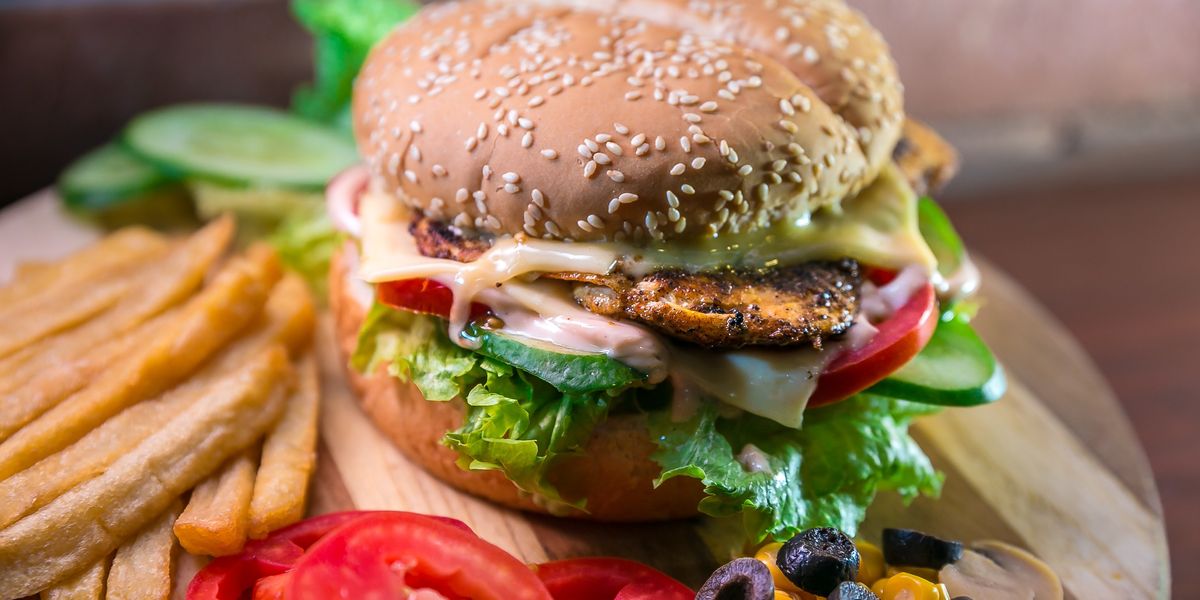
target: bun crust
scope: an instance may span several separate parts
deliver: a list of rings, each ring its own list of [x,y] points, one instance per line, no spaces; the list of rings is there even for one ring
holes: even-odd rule
[[[561,460],[548,476],[566,498],[587,498],[588,513],[573,512],[571,516],[594,520],[628,522],[662,520],[693,516],[703,495],[699,480],[676,477],[654,490],[651,482],[661,472],[650,456],[656,449],[648,434],[642,415],[616,415],[599,425],[581,454]],[[463,402],[427,402],[413,383],[403,383],[381,371],[366,377],[348,368],[348,376],[365,412],[402,453],[439,479],[459,489],[507,506],[547,514],[546,508],[521,492],[499,471],[466,471],[456,466],[457,453],[440,443],[444,433],[461,425],[465,409]],[[346,262],[340,252],[333,260],[330,273],[331,307],[335,321],[335,334],[343,359],[352,353],[365,312],[348,286]]]
[[[902,91],[892,59],[879,33],[840,0],[802,0],[774,3],[672,0],[617,0],[601,3],[566,0],[471,0],[429,7],[374,48],[357,81],[354,96],[355,131],[362,152],[385,189],[433,217],[470,231],[584,241],[692,239],[749,232],[852,196],[873,179],[889,158],[903,124]]]

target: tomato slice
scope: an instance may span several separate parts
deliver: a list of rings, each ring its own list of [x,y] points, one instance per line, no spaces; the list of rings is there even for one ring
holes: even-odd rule
[[[580,558],[549,562],[536,566],[537,575],[555,600],[692,600],[696,594],[684,585],[665,574],[643,564],[628,560],[613,558]]]
[[[253,585],[253,591],[252,600],[284,600],[286,588],[290,579],[290,573],[283,573],[271,576],[260,579]]]
[[[281,581],[263,584],[269,587],[261,593],[256,582],[265,581],[287,573],[310,546],[331,532],[344,525],[369,516],[387,513],[368,511],[347,511],[314,517],[276,531],[265,539],[249,542],[241,553],[215,559],[195,576],[188,587],[186,600],[238,600],[253,589],[255,598],[268,592],[283,593],[272,586],[281,586]],[[473,535],[467,524],[455,519],[435,516],[429,517]],[[275,598],[266,594],[263,598]]]
[[[927,285],[912,295],[908,301],[887,320],[877,326],[878,332],[865,346],[836,356],[820,375],[817,387],[808,403],[809,408],[833,403],[845,399],[874,385],[902,367],[921,351],[928,342],[937,326],[937,300],[933,285]]]
[[[449,318],[453,301],[453,293],[450,288],[434,280],[419,278],[379,283],[376,287],[377,295],[380,302],[391,307],[418,313]],[[491,311],[486,305],[472,302],[470,309],[470,319],[486,315]]]
[[[320,540],[296,563],[285,596],[290,600],[324,600],[329,598],[386,599],[407,597],[418,586],[451,598],[469,598],[473,600],[553,600],[532,570],[505,551],[456,526],[420,515],[401,513],[372,515],[345,525]]]

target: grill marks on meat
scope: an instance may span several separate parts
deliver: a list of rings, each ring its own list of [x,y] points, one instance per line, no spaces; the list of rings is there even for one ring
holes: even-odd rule
[[[575,291],[576,300],[591,312],[615,318],[624,318],[642,323],[673,337],[714,349],[731,349],[746,346],[785,346],[806,343],[819,348],[824,339],[844,333],[851,325],[858,312],[861,277],[857,263],[851,260],[818,262],[758,271],[726,271],[706,273],[690,273],[672,270],[659,271],[638,279],[617,275],[601,276],[567,273],[549,274],[545,276],[581,282]]]
[[[678,339],[716,349],[729,349],[747,346],[787,346],[807,343],[819,348],[823,340],[846,332],[859,310],[861,276],[856,261],[844,260],[749,271],[725,271],[696,273],[665,269],[637,279],[620,274],[600,275],[574,272],[548,273],[542,276],[576,283],[575,298],[583,307],[597,314],[639,322]],[[464,237],[452,227],[419,217],[410,227],[419,251],[426,256],[468,262],[475,260],[490,247],[489,241]]]
[[[893,159],[917,194],[923,195],[936,191],[951,179],[958,169],[958,155],[954,148],[944,139],[929,127],[912,119],[907,119],[903,127],[903,133],[893,152]]]

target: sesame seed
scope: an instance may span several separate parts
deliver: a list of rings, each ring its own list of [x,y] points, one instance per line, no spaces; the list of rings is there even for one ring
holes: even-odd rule
[[[477,147],[478,141],[476,137],[472,136],[467,139],[465,143],[465,149],[468,151],[472,151]]]
[[[693,105],[699,102],[699,97],[694,95],[682,95],[679,99],[680,104],[688,106]]]
[[[522,147],[526,148],[530,148],[533,144],[534,139],[531,132],[526,132],[522,138],[522,142],[521,143]]]
[[[671,191],[669,189],[666,193],[666,198],[669,206],[676,209],[679,205],[679,197]]]
[[[422,133],[423,129],[421,125],[418,121],[414,120],[410,123],[410,128],[412,132],[417,134]]]
[[[614,214],[620,209],[621,204],[617,198],[610,199],[608,206],[608,214]]]
[[[479,140],[486,140],[488,135],[488,126],[484,123],[480,123],[477,129],[477,136]]]
[[[642,97],[642,92],[638,91],[631,91],[624,94],[624,99],[628,101],[636,101]]]
[[[786,120],[780,120],[778,124],[781,128],[789,133],[794,134],[798,132],[798,126],[794,122]]]
[[[737,172],[740,176],[745,177],[751,174],[753,170],[752,166],[747,164],[742,166]]]
[[[585,165],[583,171],[584,176],[589,179],[593,177],[597,169],[597,164],[595,160],[589,160]]]
[[[685,113],[683,117],[685,120],[691,123],[698,123],[702,121],[701,115],[694,113]]]
[[[605,147],[612,153],[618,156],[622,155],[623,153],[621,146],[614,142],[610,141],[605,143]]]
[[[488,92],[487,88],[481,88],[475,92],[474,97],[476,100],[480,100],[487,96]]]
[[[447,174],[447,170],[440,164],[436,164],[432,166],[431,170],[435,176],[440,177],[445,177]]]
[[[520,192],[521,188],[517,185],[513,183],[506,183],[504,187],[504,191],[510,194],[516,194]]]
[[[628,135],[629,131],[628,127],[620,123],[614,123],[613,126],[618,133],[622,135]]]
[[[699,110],[703,112],[709,113],[714,112],[718,109],[718,104],[714,101],[707,101],[699,106]]]
[[[684,152],[689,153],[691,152],[691,141],[685,136],[680,138],[680,145],[684,151]]]
[[[461,188],[457,190],[455,197],[456,202],[461,203],[465,202],[468,198],[469,194],[466,188]]]
[[[647,212],[645,219],[645,224],[646,228],[652,232],[656,230],[658,226],[658,222],[657,217],[654,212]]]
[[[670,170],[670,174],[675,176],[682,175],[686,170],[686,166],[682,163],[676,163]]]
[[[618,196],[617,200],[622,204],[627,204],[635,202],[639,199],[639,195],[632,193],[623,193]]]
[[[787,116],[791,116],[795,114],[795,110],[791,102],[786,99],[780,99],[779,104],[780,111]]]
[[[497,132],[503,137],[507,137],[509,130],[507,124],[502,123],[497,126]]]
[[[530,130],[534,128],[534,124],[532,120],[528,118],[522,117],[518,119],[518,124],[522,129]]]
[[[599,146],[596,142],[589,139],[585,139],[583,143],[589,151],[594,153],[599,151]]]
[[[720,190],[717,195],[724,201],[731,201],[734,197],[733,193],[727,190]]]
[[[489,180],[493,172],[493,171],[489,165],[485,164],[482,168],[481,172],[484,180]]]
[[[703,157],[698,157],[692,160],[691,166],[698,170],[703,168],[707,160]]]
[[[772,162],[771,166],[771,170],[775,172],[779,172],[783,171],[787,164],[787,161],[783,159],[779,159]]]
[[[598,152],[593,156],[593,160],[600,165],[608,165],[612,163],[611,159],[606,153]]]
[[[691,195],[695,193],[695,188],[689,184],[684,184],[680,186],[680,190],[685,194]]]
[[[579,155],[586,159],[591,159],[592,155],[592,151],[584,144],[580,144],[577,148]]]
[[[540,207],[545,208],[545,199],[544,195],[540,190],[535,188],[531,193],[531,197],[534,203]]]
[[[756,194],[761,202],[767,199],[769,189],[767,183],[760,183],[756,188]]]
[[[631,146],[637,147],[641,145],[645,142],[646,138],[645,133],[639,133],[632,137],[630,141]]]
[[[699,133],[695,133],[692,137],[693,142],[698,145],[703,145],[711,142],[711,139],[705,135]]]
[[[516,183],[520,182],[521,178],[517,173],[513,172],[507,172],[502,175],[503,180],[508,183]]]
[[[636,156],[642,156],[646,154],[650,151],[650,146],[648,143],[644,143],[636,148],[635,153]]]
[[[625,177],[622,171],[616,170],[608,170],[607,174],[614,182],[621,183],[625,181]]]
[[[540,96],[534,96],[527,103],[529,107],[533,108],[542,105],[545,101],[544,97]]]
[[[411,170],[405,170],[404,175],[406,179],[413,183],[417,183],[418,178],[415,172]]]
[[[410,146],[410,156],[414,161],[419,162],[421,161],[422,155],[419,149],[416,145]]]
[[[681,217],[675,226],[673,230],[677,233],[682,233],[686,229],[686,225],[687,221],[686,217]]]
[[[679,220],[681,215],[677,208],[672,207],[667,210],[668,221],[675,222]]]
[[[656,136],[654,143],[656,150],[662,151],[666,149],[666,142],[662,136]]]
[[[731,147],[728,154],[727,158],[731,163],[736,164],[739,162],[739,156],[736,150]]]
[[[609,142],[612,138],[609,134],[601,133],[594,136],[596,142],[601,143],[605,143]]]
[[[541,155],[546,158],[552,160],[557,159],[558,155],[557,151],[553,149],[545,149],[541,151]]]

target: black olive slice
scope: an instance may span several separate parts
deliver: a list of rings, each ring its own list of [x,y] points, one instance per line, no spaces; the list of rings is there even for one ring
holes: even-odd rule
[[[777,555],[777,565],[786,577],[800,589],[819,596],[828,596],[840,583],[854,580],[858,571],[860,557],[852,540],[836,528],[813,528],[800,533],[783,545]]]
[[[860,583],[847,581],[840,584],[833,592],[828,595],[827,600],[879,600],[877,596],[866,586]]]
[[[775,589],[771,573],[765,564],[755,558],[738,558],[717,569],[704,584],[696,595],[696,600],[773,600]]]
[[[891,565],[940,569],[961,559],[963,554],[963,546],[961,542],[944,540],[912,529],[883,529],[883,551],[886,562]]]

